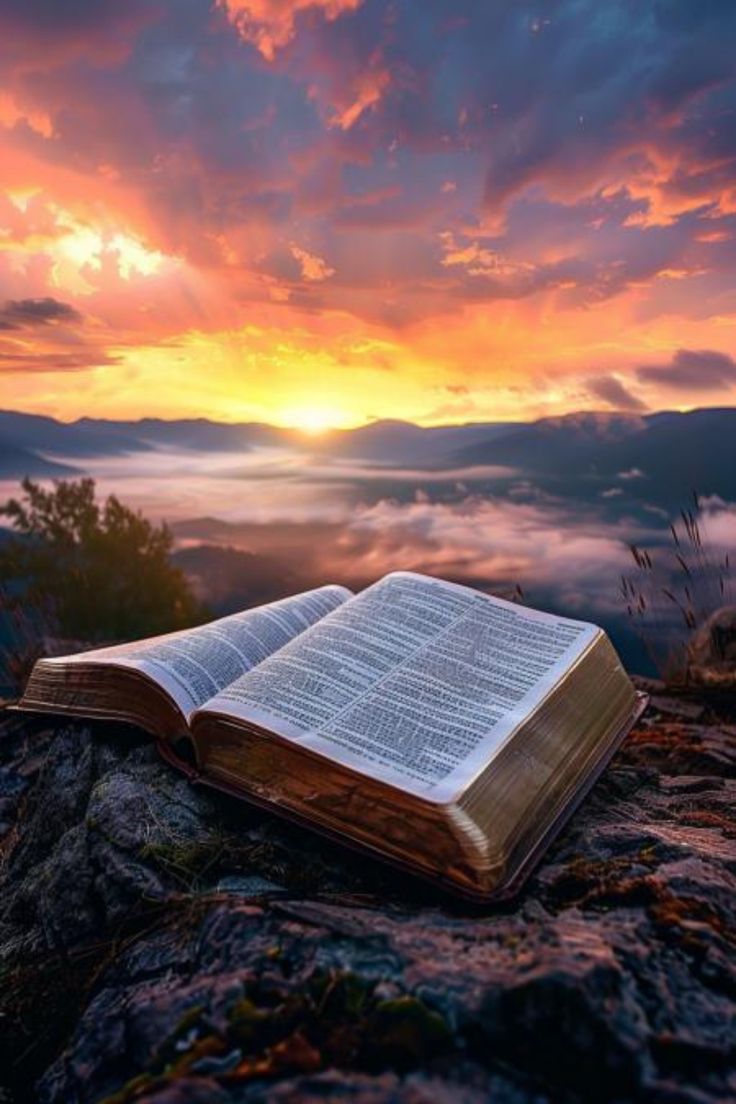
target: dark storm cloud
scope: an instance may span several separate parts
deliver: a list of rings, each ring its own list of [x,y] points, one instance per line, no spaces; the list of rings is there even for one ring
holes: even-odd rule
[[[638,369],[637,376],[641,381],[689,391],[706,390],[716,390],[733,386],[736,382],[736,360],[729,355],[713,350],[701,350],[679,349],[668,364],[643,366]]]
[[[116,364],[121,360],[84,335],[84,316],[70,304],[50,296],[7,300],[0,307],[0,374],[58,373],[82,371],[95,367]]]
[[[6,330],[27,327],[43,326],[53,323],[70,323],[82,321],[80,313],[69,304],[50,297],[8,300],[0,308],[0,329]]]

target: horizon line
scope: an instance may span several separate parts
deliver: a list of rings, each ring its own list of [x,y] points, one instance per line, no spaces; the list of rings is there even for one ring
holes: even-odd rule
[[[399,425],[423,430],[463,428],[496,425],[531,425],[541,422],[557,421],[582,416],[609,418],[647,419],[664,415],[685,415],[707,411],[736,411],[736,405],[717,404],[712,406],[700,405],[685,408],[671,407],[641,411],[621,409],[577,408],[561,413],[548,414],[529,418],[484,418],[453,421],[424,423],[407,419],[387,417],[370,419],[350,426],[330,425],[315,427],[254,419],[244,420],[230,420],[195,414],[166,417],[142,414],[134,417],[117,417],[82,415],[68,419],[34,410],[23,410],[0,407],[0,416],[11,415],[48,420],[60,425],[73,426],[86,422],[102,425],[106,423],[132,425],[147,421],[168,424],[197,423],[229,427],[261,427],[309,437],[323,437],[338,433],[344,434],[380,425]]]

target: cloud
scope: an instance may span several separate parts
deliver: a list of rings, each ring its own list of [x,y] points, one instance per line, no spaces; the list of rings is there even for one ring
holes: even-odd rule
[[[59,323],[79,322],[83,316],[69,304],[47,296],[39,298],[32,298],[16,300],[7,300],[0,310],[0,329],[12,329]]]
[[[427,473],[395,470],[385,473],[390,495],[371,501],[368,481],[375,472],[349,464],[314,465],[289,455],[256,450],[247,454],[207,454],[169,450],[157,454],[154,466],[149,452],[95,459],[93,469],[101,494],[115,493],[149,515],[177,522],[200,518],[178,528],[181,538],[280,556],[319,577],[361,584],[396,569],[411,569],[509,591],[519,581],[533,603],[553,597],[572,614],[575,610],[609,610],[618,606],[618,579],[630,562],[628,542],[645,540],[640,529],[603,523],[596,514],[586,517],[554,500],[522,503],[467,494],[439,502],[420,490],[407,501],[398,499],[404,477],[411,486],[427,478]],[[459,473],[439,472],[448,495]]]
[[[116,0],[66,0],[63,4],[56,0],[4,0],[2,8],[3,19],[32,28],[35,34],[47,30],[57,33],[73,34],[82,29],[109,24],[121,15],[121,7]],[[124,6],[129,10],[141,11],[147,6],[144,0],[131,0]]]
[[[494,209],[530,185],[542,181],[549,192],[577,196],[591,193],[600,182],[635,172],[649,203],[663,211],[666,200],[674,205],[683,196],[675,176],[680,165],[686,180],[704,156],[706,146],[725,136],[729,128],[724,118],[707,140],[701,113],[720,100],[732,101],[734,72],[727,40],[734,31],[736,16],[732,4],[713,3],[701,18],[673,19],[672,12],[689,5],[665,2],[631,20],[625,0],[606,0],[604,19],[590,18],[601,11],[601,3],[556,3],[544,25],[506,4],[488,6],[486,33],[495,33],[498,65],[484,68],[483,86],[489,103],[495,104],[495,143],[486,176],[486,203]],[[478,63],[487,40],[475,25]],[[472,97],[476,114],[481,109],[477,97]]]
[[[27,376],[31,374],[50,374],[82,371],[97,367],[118,365],[121,358],[105,348],[98,335],[85,333],[85,317],[69,303],[50,296],[7,299],[0,309],[0,374],[7,376]]]
[[[136,348],[119,371],[111,362],[100,392],[111,414],[122,391],[139,399],[199,412],[217,372],[217,413],[229,410],[233,395],[252,395],[264,364],[275,365],[266,417],[291,406],[295,366],[310,364],[333,405],[361,420],[387,358],[377,351],[363,360],[372,374],[347,396],[345,347],[390,345],[394,381],[373,409],[430,420],[442,386],[464,385],[469,391],[444,417],[558,413],[581,395],[580,381],[607,367],[587,392],[604,405],[634,411],[664,403],[684,364],[666,365],[670,348],[710,349],[713,318],[724,336],[736,312],[736,80],[729,46],[736,28],[736,5],[673,2],[631,6],[628,0],[550,0],[542,16],[511,0],[457,0],[452,9],[434,0],[115,0],[9,0],[0,6],[0,142],[5,194],[0,199],[0,286],[12,300],[70,299],[84,305],[86,329],[108,358]],[[731,386],[727,369],[712,363],[700,367],[700,385],[712,397]],[[199,349],[198,358],[158,353],[173,346]],[[75,324],[59,316],[35,327],[40,332]],[[289,362],[278,354],[283,331],[291,334]],[[21,323],[0,314],[4,336]],[[48,390],[45,408],[60,410],[58,395]]]
[[[361,117],[365,112],[379,104],[382,96],[389,86],[391,78],[388,69],[381,66],[374,58],[374,63],[364,71],[359,73],[351,80],[345,84],[344,89],[339,95],[335,96],[328,112],[327,121],[329,127],[337,127],[344,131],[349,130]]]
[[[585,603],[604,608],[616,602],[615,581],[628,564],[627,534],[613,529],[607,532],[599,523],[589,526],[575,521],[558,508],[487,499],[471,496],[453,505],[416,501],[406,506],[386,499],[357,513],[349,531],[371,540],[360,565],[379,574],[397,567],[488,582],[509,584],[533,581],[534,588],[554,588],[557,597],[571,612]]]
[[[727,389],[736,384],[736,360],[728,354],[713,350],[696,350],[683,348],[676,351],[669,363],[643,366],[637,369],[637,376],[643,382],[661,385],[675,390],[704,391]]]
[[[612,408],[616,410],[635,412],[645,411],[647,407],[645,403],[635,395],[631,393],[616,375],[605,375],[587,379],[585,383],[586,389],[594,398],[599,399]]]
[[[335,274],[335,269],[330,267],[324,259],[315,254],[311,253],[295,244],[291,244],[290,250],[293,257],[299,263],[303,279],[314,282],[320,282]]]
[[[487,276],[502,280],[513,280],[526,277],[534,272],[535,266],[528,262],[514,261],[493,249],[484,247],[476,240],[463,244],[456,243],[451,232],[441,235],[445,252],[441,264],[446,267],[462,267],[472,276]]]
[[[61,373],[83,371],[107,365],[114,365],[120,363],[120,357],[110,355],[98,349],[91,348],[78,353],[52,352],[47,353],[35,352],[18,353],[6,350],[0,346],[0,373]]]
[[[37,73],[36,66],[48,67],[50,56],[60,65],[83,58],[89,63],[98,66],[117,61],[127,54],[135,37],[143,27],[156,21],[161,15],[161,7],[157,0],[126,0],[125,5],[113,0],[8,0],[3,0],[0,10],[0,61],[5,58],[20,62],[22,67]]]
[[[342,13],[355,10],[363,0],[217,0],[218,5],[226,10],[229,18],[244,40],[254,45],[267,60],[272,61],[277,51],[287,45],[294,36],[298,17],[304,14],[319,13],[327,20],[337,19]]]

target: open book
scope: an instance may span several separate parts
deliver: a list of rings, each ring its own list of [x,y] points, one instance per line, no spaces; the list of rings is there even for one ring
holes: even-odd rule
[[[163,755],[192,776],[366,848],[475,898],[486,899],[514,891],[553,834],[603,768],[642,706],[605,633],[595,626],[528,609],[466,587],[411,573],[391,573],[356,596],[341,586],[326,586],[190,630],[36,663],[20,708],[130,721],[152,732]]]

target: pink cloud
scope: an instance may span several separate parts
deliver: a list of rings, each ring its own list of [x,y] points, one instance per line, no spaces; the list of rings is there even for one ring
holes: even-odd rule
[[[628,566],[627,534],[612,527],[608,532],[598,523],[573,525],[553,508],[470,496],[456,505],[429,503],[421,498],[408,505],[387,499],[358,512],[347,532],[370,539],[357,567],[376,576],[401,564],[406,568],[442,575],[458,575],[479,581],[496,580],[508,583],[533,581],[534,586],[560,586],[566,604],[572,611],[585,601],[608,605],[618,574]]]

